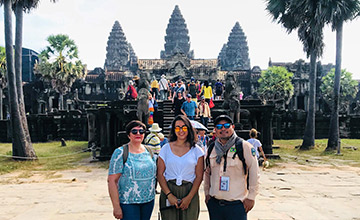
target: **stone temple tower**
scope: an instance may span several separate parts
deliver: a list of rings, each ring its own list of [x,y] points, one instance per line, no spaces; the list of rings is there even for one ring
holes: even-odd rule
[[[226,71],[237,70],[250,70],[250,61],[249,57],[247,39],[243,31],[238,22],[237,21],[234,27],[233,27],[231,32],[228,38],[228,41],[226,45],[224,45],[218,57],[219,62],[222,70],[228,70]]]
[[[106,58],[104,66],[105,70],[110,72],[123,71],[128,69],[130,64],[130,58],[134,59],[135,54],[132,49],[130,44],[127,41],[123,31],[118,21],[115,21],[109,36],[108,38],[106,50]]]
[[[188,58],[193,59],[194,57],[194,52],[190,50],[190,38],[189,38],[187,26],[178,6],[177,4],[171,16],[166,30],[165,43],[165,50],[161,52],[161,59],[168,59],[172,57],[175,53],[181,53],[187,56]]]

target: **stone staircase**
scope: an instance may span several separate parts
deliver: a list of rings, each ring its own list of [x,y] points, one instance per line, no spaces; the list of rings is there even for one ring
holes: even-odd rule
[[[173,112],[171,112],[172,106],[172,104],[171,100],[165,100],[167,101],[163,101],[163,123],[164,125],[163,130],[163,134],[166,136],[168,136],[170,132],[170,126],[175,116]],[[208,128],[209,132],[208,133],[212,132],[212,131],[214,127],[213,121],[212,121],[208,123]],[[195,120],[200,122],[200,118],[198,118]]]

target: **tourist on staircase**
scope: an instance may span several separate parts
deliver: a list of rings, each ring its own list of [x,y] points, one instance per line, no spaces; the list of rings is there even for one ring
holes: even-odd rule
[[[155,99],[159,99],[159,84],[155,77],[154,77],[152,82],[151,83],[151,91]]]
[[[195,79],[192,77],[190,82],[188,86],[188,95],[189,93],[192,97],[192,101],[196,102],[196,103],[198,102],[197,95],[197,90],[195,82]]]
[[[209,105],[206,101],[205,103],[205,97],[203,96],[201,96],[201,100],[198,109],[199,107],[199,114],[201,123],[202,123],[207,129],[209,120],[211,117],[211,113]]]
[[[135,100],[137,99],[137,95],[138,95],[136,90],[134,86],[134,83],[131,79],[129,82],[129,87],[128,85],[127,91],[125,97],[126,100]]]
[[[182,105],[181,110],[181,112],[191,120],[195,120],[195,114],[197,118],[198,115],[198,111],[197,104],[193,101],[191,100],[192,96],[189,94],[188,93],[186,100]]]
[[[159,82],[160,96],[160,100],[167,100],[169,88],[168,81],[166,79],[165,75],[163,75],[162,74],[161,79]]]
[[[201,94],[205,97],[205,101],[209,104],[211,99],[213,96],[212,87],[210,86],[208,81],[205,81],[204,84],[201,89]]]
[[[182,94],[181,90],[180,92],[176,93],[177,95],[173,102],[172,109],[173,113],[174,111],[175,117],[178,115],[182,114],[181,109],[182,105],[184,102],[185,101],[182,95]]]
[[[217,79],[217,82],[215,84],[215,100],[220,100],[222,97],[222,95],[224,88],[223,84],[221,83],[219,79]]]

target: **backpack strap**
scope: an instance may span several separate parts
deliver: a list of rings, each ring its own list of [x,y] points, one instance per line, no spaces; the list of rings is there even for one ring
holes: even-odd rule
[[[144,146],[146,149],[150,154],[151,158],[153,158],[153,152],[149,146],[145,145]]]
[[[233,156],[232,158],[234,159],[236,155],[237,155],[240,160],[242,161],[244,170],[244,173],[246,176],[247,172],[247,166],[245,160],[245,158],[243,154],[243,139],[239,137],[238,137],[235,143],[236,152]]]
[[[216,142],[212,142],[208,147],[207,151],[207,155],[205,159],[205,169],[208,167],[210,167],[210,155],[214,147],[215,143]]]
[[[127,143],[126,145],[125,145],[121,148],[123,148],[123,156],[122,154],[123,160],[123,166],[126,162],[128,157],[129,151],[129,147]]]
[[[122,154],[123,160],[123,165],[125,164],[128,158],[129,151],[129,147],[127,143],[126,145],[123,146],[123,156]],[[146,145],[144,145],[145,149],[150,153],[151,158],[153,158],[153,153],[151,149],[151,148]]]

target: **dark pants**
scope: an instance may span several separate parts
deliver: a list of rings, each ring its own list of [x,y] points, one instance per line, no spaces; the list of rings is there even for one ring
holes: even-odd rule
[[[121,204],[121,208],[123,212],[123,216],[122,220],[149,220],[151,217],[152,212],[154,205],[154,200],[151,201],[147,203],[133,204]]]
[[[240,201],[236,201],[230,202],[222,200],[218,200],[212,197],[211,197],[207,204],[207,206],[209,214],[209,219],[212,220],[247,220],[247,213],[246,213],[242,202]]]
[[[194,120],[195,118],[195,116],[188,116],[189,120]]]
[[[207,129],[208,125],[209,118],[207,117],[200,116],[201,123],[202,123]]]

